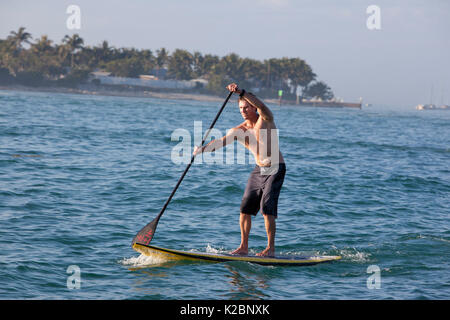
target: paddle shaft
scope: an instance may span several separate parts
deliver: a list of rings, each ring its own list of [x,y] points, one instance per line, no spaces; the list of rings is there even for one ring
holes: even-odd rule
[[[159,217],[163,214],[168,205],[176,192],[178,188],[194,161],[196,155],[192,155],[190,162],[185,169],[183,173],[179,179],[175,187],[169,197],[165,203],[158,216]],[[202,147],[205,142],[210,132],[214,126],[227,103],[233,93],[234,92],[230,92],[225,100],[223,104],[205,135],[202,140],[201,145]]]
[[[186,174],[194,161],[196,155],[193,154],[190,162],[187,166],[174,188],[169,197],[166,201],[160,212],[157,217],[140,230],[134,238],[132,242],[133,247],[135,243],[137,243],[148,245],[153,238],[156,227],[160,218],[164,212],[173,197]],[[210,132],[214,126],[220,115],[225,107],[233,92],[230,92],[225,100],[223,104],[205,135],[201,143],[201,147],[204,144]]]

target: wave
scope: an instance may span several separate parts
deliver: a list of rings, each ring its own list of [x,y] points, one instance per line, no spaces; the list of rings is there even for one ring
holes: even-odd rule
[[[442,242],[445,244],[450,243],[450,239],[449,239],[442,237],[430,235],[423,234],[417,233],[409,233],[411,234],[406,234],[399,237],[400,242],[401,241],[416,240],[424,239],[425,240],[429,240],[437,242]]]
[[[280,136],[280,143],[297,144],[311,144],[315,146],[323,144],[329,144],[335,146],[339,145],[343,147],[347,147],[352,148],[352,147],[373,148],[379,150],[387,149],[397,151],[412,151],[421,152],[428,151],[437,153],[446,154],[450,153],[450,148],[446,147],[438,147],[419,145],[414,146],[408,145],[401,145],[384,143],[380,143],[369,141],[348,141],[340,139],[332,138],[331,139],[315,137],[308,137]]]
[[[399,174],[393,174],[383,181],[389,184],[393,183],[397,183],[401,184],[405,187],[417,189],[424,190],[425,186],[432,188],[431,190],[436,191],[450,191],[450,185],[447,184],[446,181],[438,177],[432,177],[434,176],[426,177],[420,177],[411,175]]]

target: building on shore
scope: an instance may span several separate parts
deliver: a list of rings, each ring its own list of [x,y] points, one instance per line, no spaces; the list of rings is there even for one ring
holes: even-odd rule
[[[90,82],[94,81],[98,83],[104,85],[116,85],[121,86],[125,85],[130,86],[135,86],[158,89],[193,89],[201,87],[206,86],[208,82],[204,79],[180,80],[162,80],[157,77],[153,75],[141,75],[137,78],[120,77],[112,76],[110,72],[97,71],[90,73]]]

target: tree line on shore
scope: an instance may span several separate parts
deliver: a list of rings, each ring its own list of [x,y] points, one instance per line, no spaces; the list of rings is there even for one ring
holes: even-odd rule
[[[197,51],[192,53],[183,49],[177,49],[170,53],[164,47],[157,50],[126,48],[115,48],[105,41],[96,46],[85,46],[84,41],[78,34],[66,35],[59,44],[53,42],[46,34],[34,40],[31,34],[22,27],[15,31],[11,31],[7,39],[0,39],[0,83],[5,84],[16,83],[33,86],[52,85],[74,87],[88,81],[89,73],[96,70],[108,71],[115,76],[136,78],[144,74],[158,73],[159,70],[165,70],[165,79],[188,80],[202,78],[209,81],[204,91],[215,94],[220,94],[228,83],[235,82],[245,88],[257,88],[263,97],[273,97],[277,95],[278,90],[284,90],[283,97],[295,97],[297,87],[301,87],[301,97],[319,97],[325,100],[333,98],[333,94],[329,86],[318,80],[310,65],[300,58],[272,58],[261,61],[249,58],[243,58],[234,53],[221,57],[211,54],[203,54]]]

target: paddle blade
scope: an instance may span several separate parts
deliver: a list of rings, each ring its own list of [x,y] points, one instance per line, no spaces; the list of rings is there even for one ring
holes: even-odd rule
[[[139,231],[134,238],[132,242],[132,246],[136,243],[147,245],[151,242],[155,232],[160,216],[159,214],[158,216]]]

